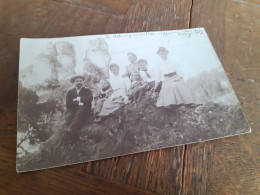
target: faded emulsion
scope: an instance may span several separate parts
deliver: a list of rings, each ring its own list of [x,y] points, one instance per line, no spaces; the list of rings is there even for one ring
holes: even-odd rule
[[[45,39],[22,39],[20,49],[17,149],[17,172],[23,172],[66,165],[152,150],[225,137],[250,132],[250,128],[227,77],[206,33],[203,28],[184,30],[115,34]]]

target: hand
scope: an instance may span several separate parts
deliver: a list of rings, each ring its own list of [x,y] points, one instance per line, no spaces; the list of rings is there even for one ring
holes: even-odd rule
[[[80,97],[78,95],[78,97],[73,99],[74,103],[76,101],[80,102]]]
[[[78,103],[79,106],[83,106],[85,104],[81,102]]]

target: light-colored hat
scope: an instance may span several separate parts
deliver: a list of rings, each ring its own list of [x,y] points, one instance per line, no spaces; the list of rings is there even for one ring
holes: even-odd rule
[[[167,53],[170,52],[163,47],[159,47],[159,50],[158,48],[157,54],[163,53]]]
[[[70,78],[70,82],[74,83],[74,82],[77,78],[81,78],[81,79],[85,80],[85,77],[82,75],[77,74],[75,75]]]

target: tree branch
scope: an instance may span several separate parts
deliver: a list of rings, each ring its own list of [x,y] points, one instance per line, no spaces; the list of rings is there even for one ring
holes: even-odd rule
[[[21,139],[21,140],[17,145],[17,147],[20,147],[23,142],[29,138],[30,132],[29,130],[25,137]]]
[[[29,154],[29,152],[25,150],[22,146],[16,146],[22,149],[25,153],[25,154]],[[20,154],[21,154],[21,153],[20,152]]]

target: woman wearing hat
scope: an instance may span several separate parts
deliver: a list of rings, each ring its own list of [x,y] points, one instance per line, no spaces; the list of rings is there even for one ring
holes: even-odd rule
[[[161,58],[162,59],[162,63],[159,68],[159,77],[157,80],[162,82],[162,86],[156,104],[157,107],[167,107],[173,105],[196,105],[197,103],[196,97],[194,95],[191,90],[186,85],[182,77],[180,76],[176,66],[170,61],[168,59],[168,53],[170,52],[163,47],[160,47],[157,53]],[[155,89],[156,89],[159,83],[160,82],[156,82]]]
[[[122,107],[122,106],[128,102],[128,98],[126,94],[126,92],[130,85],[130,80],[126,78],[124,78],[120,75],[119,74],[119,66],[116,64],[111,64],[109,68],[111,74],[110,75],[110,79],[108,79],[108,81],[110,85],[113,90],[113,92],[104,102],[103,106],[101,110],[100,115],[102,117],[106,116]]]

